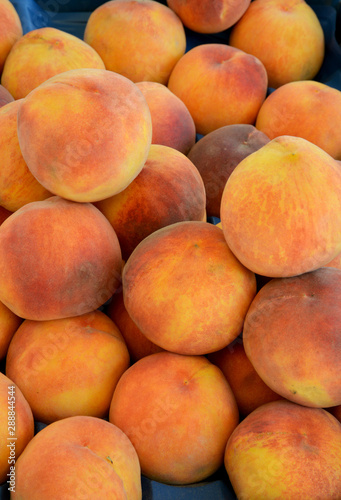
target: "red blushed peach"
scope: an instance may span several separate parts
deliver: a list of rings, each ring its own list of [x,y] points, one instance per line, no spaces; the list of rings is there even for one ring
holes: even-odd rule
[[[227,180],[234,169],[240,161],[253,152],[259,149],[270,141],[266,135],[256,129],[253,125],[243,124],[236,124],[221,127],[209,133],[194,144],[187,156],[192,161],[199,171],[204,182],[206,194],[206,208],[209,216],[220,217],[220,207],[222,194]]]
[[[6,356],[9,344],[14,334],[21,324],[23,320],[16,315],[2,303],[0,301],[0,360],[4,359]]]
[[[315,144],[332,156],[335,160],[341,160],[341,147],[339,139],[341,131],[341,91],[320,82],[312,81],[298,81],[286,84],[277,89],[266,98],[259,111],[256,122],[256,128],[263,132],[271,139],[279,136],[286,135],[301,137]]]
[[[0,0],[0,75],[3,70],[4,64],[12,47],[15,43],[23,34],[23,30],[20,18],[15,8],[12,3],[8,0]]]
[[[240,262],[257,274],[269,277],[288,277],[311,271],[329,263],[341,250],[341,171],[331,156],[314,144],[302,138],[290,136],[281,136],[273,140],[241,161],[231,174],[225,186],[222,198],[220,211],[223,230],[228,245]]]
[[[17,330],[12,339],[8,349],[6,360],[6,375],[20,387],[28,402],[37,421],[47,423],[74,415],[89,415],[103,418],[107,416],[113,392],[119,378],[129,365],[129,353],[121,333],[111,319],[101,311],[97,310],[77,317],[46,321],[25,320]]]
[[[243,266],[235,257],[227,246],[222,230],[207,222],[193,221],[183,221],[155,231],[138,245],[125,264],[122,274],[123,294],[125,306],[132,319],[147,338],[164,349],[182,354],[205,354],[221,349],[230,343],[240,334],[246,312],[256,292],[256,282],[254,274]]]
[[[341,404],[341,345],[340,341],[341,311],[339,306],[341,298],[341,270],[324,267],[314,271],[290,278],[274,279],[262,287],[253,300],[245,318],[243,333],[244,348],[247,356],[261,378],[272,390],[291,401],[307,406],[327,408]]]
[[[180,221],[193,220],[202,221],[205,215],[206,198],[204,184],[200,174],[191,161],[182,153],[170,147],[161,145],[151,145],[147,159],[141,172],[124,191],[104,200],[94,203],[97,208],[104,214],[114,228],[120,243],[123,259],[126,260],[139,243],[146,237],[161,228]]]
[[[6,88],[0,84],[0,107],[1,107],[15,100],[14,99],[14,98]]]
[[[324,32],[317,16],[313,9],[303,0],[257,0],[257,2],[252,2],[246,12],[232,28],[229,38],[229,44],[259,58],[266,68],[269,80],[269,86],[275,88],[292,81],[311,80],[316,76],[324,60],[325,48]]]
[[[32,412],[30,407],[22,392],[12,380],[0,372],[0,438],[1,442],[0,451],[0,484],[8,482],[8,490],[15,489],[15,469],[17,460],[34,435],[34,421]]]
[[[0,187],[0,202],[3,207],[12,212],[13,212],[30,202],[43,200],[53,195],[48,190],[39,183],[28,168],[20,150],[17,131],[17,116],[22,100],[18,99],[0,108],[0,144],[1,158],[0,162],[1,166]]]
[[[130,356],[131,364],[148,355],[164,350],[152,342],[144,335],[130,317],[125,307],[123,297],[123,293],[115,293],[111,301],[106,310],[106,313],[118,327],[126,343]]]
[[[237,338],[236,340],[221,350],[215,352],[207,355],[208,359],[222,370],[231,388],[236,400],[239,411],[241,417],[244,417],[263,404],[283,398],[270,389],[260,377],[245,353],[242,338]]]
[[[95,498],[119,500],[141,500],[142,494],[140,467],[136,451],[127,436],[118,428],[105,420],[89,416],[74,416],[52,423],[36,434],[19,458],[16,465],[16,483],[13,495],[14,500],[26,498],[57,500],[69,498],[86,499]]]
[[[43,186],[54,194],[79,202],[92,202],[109,197],[123,190],[140,172],[147,158],[151,142],[152,128],[150,112],[145,98],[133,82],[117,73],[103,69],[83,68],[66,71],[49,79],[30,92],[23,100],[18,112],[18,137],[22,154],[30,171]]]
[[[224,44],[214,43],[209,43],[194,47],[184,54],[177,63],[171,73],[167,87],[184,102],[194,120],[197,133],[204,135],[222,126],[241,123],[248,124],[254,124],[259,110],[266,96],[267,90],[267,75],[263,64],[255,57],[240,50]]]
[[[152,144],[159,144],[171,147],[181,152],[186,155],[195,143],[196,139],[196,131],[194,121],[192,117],[184,103],[164,85],[156,82],[148,82],[144,81],[136,84],[143,94],[148,104],[151,113],[152,123]]]
[[[224,462],[230,480],[237,497],[241,499],[263,500],[268,499],[298,499],[302,500],[339,499],[341,489],[341,425],[332,415],[323,409],[309,408],[282,400],[262,405],[243,420],[232,433],[226,446]]]
[[[13,46],[6,60],[1,77],[1,84],[17,99],[24,98],[29,92],[48,79],[55,75],[72,69],[83,68],[94,68],[105,69],[104,63],[97,52],[91,47],[79,38],[71,34],[52,27],[45,27],[32,30],[23,35]]]
[[[84,35],[84,40],[98,52],[104,62],[107,69],[122,74],[134,82],[147,81],[153,81],[167,85],[169,76],[175,64],[186,51],[186,37],[184,27],[179,17],[169,8],[161,3],[149,0],[116,0],[106,2],[93,11],[86,24]]]
[[[106,302],[120,285],[121,278],[122,260],[118,239],[111,225],[99,210],[91,204],[72,202],[56,196],[46,200],[29,203],[9,216],[0,226],[0,300],[13,312],[24,319],[41,320],[56,319],[80,315],[95,310]]]
[[[186,484],[201,481],[208,477],[222,466],[224,451],[227,440],[239,421],[238,410],[233,394],[222,372],[203,356],[185,356],[167,352],[161,352],[144,357],[131,366],[122,376],[116,387],[110,407],[109,420],[120,428],[129,437],[137,452],[140,461],[142,473],[151,479],[170,484]]]
[[[203,33],[217,33],[226,30],[235,24],[243,15],[248,8],[251,0],[202,0],[199,2],[195,0],[167,0],[167,4],[180,18],[186,27],[196,32]]]

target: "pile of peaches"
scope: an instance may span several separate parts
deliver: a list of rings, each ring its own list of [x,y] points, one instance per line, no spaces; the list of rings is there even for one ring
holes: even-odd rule
[[[141,476],[170,485],[198,484],[223,469],[238,500],[275,499],[339,500],[341,496],[341,91],[315,80],[325,56],[324,32],[314,10],[303,0],[182,1],[118,0],[105,2],[91,13],[82,39],[48,26],[24,34],[19,17],[9,0],[0,0],[0,216],[0,358],[4,367],[0,375],[0,483],[6,485],[12,499],[142,499]],[[188,49],[185,30],[201,34],[230,33],[225,43],[204,43]]]

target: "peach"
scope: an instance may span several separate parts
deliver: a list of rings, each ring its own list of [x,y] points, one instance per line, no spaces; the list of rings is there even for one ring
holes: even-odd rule
[[[106,309],[106,313],[117,326],[123,337],[127,346],[129,352],[131,363],[133,363],[147,355],[162,351],[163,349],[152,342],[144,335],[133,321],[129,315],[124,304],[123,296],[123,292],[117,292],[113,295],[112,299]]]
[[[67,32],[51,27],[44,27],[29,31],[20,38],[13,46],[6,60],[1,77],[1,84],[17,99],[24,98],[29,92],[48,79],[58,74],[72,69],[83,68],[94,68],[105,69],[105,65],[98,53],[81,39]]]
[[[67,71],[51,78],[30,92],[23,100],[18,112],[18,137],[22,154],[31,172],[41,184],[54,194],[77,202],[92,202],[109,197],[125,189],[141,170],[147,158],[151,142],[152,128],[150,112],[145,98],[133,82],[118,74],[104,69],[82,68]]]
[[[22,319],[15,314],[7,307],[0,301],[0,360],[3,360],[6,356],[10,342],[13,336],[23,321]]]
[[[274,392],[260,377],[246,355],[242,339],[243,338],[239,337],[223,349],[207,355],[208,359],[222,370],[231,388],[236,400],[240,416],[243,418],[263,404],[280,399],[282,397]]]
[[[259,375],[270,388],[285,398],[301,405],[326,408],[341,404],[341,345],[339,339],[341,324],[341,310],[339,306],[341,295],[341,270],[333,268],[324,267],[314,271],[290,278],[273,279],[261,288],[252,302],[245,318],[243,333],[244,348],[247,356]]]
[[[324,265],[327,267],[332,267],[337,268],[341,270],[341,253],[340,253],[331,261],[328,263]]]
[[[10,215],[14,212],[12,212],[1,206],[0,207],[0,226]]]
[[[14,99],[14,98],[6,88],[0,84],[0,107],[1,107],[15,100]]]
[[[123,259],[126,260],[139,243],[146,237],[158,229],[177,222],[188,220],[203,220],[205,214],[206,198],[204,184],[198,171],[190,160],[182,153],[170,147],[161,145],[151,145],[147,159],[141,172],[130,184],[125,190],[109,198],[95,203],[96,207],[104,214],[114,228],[120,243]]]
[[[153,0],[116,0],[106,2],[95,9],[91,14],[86,25],[83,40],[96,50],[104,62],[107,69],[123,75],[134,82],[147,81],[152,81],[167,85],[169,76],[175,64],[186,51],[186,37],[184,27],[179,17],[167,6]]]
[[[108,221],[98,209],[91,204],[73,202],[54,196],[46,200],[29,203],[9,216],[0,226],[0,300],[13,312],[24,319],[41,320],[57,319],[80,315],[95,310],[106,302],[120,285],[121,279],[122,259],[118,240],[114,230]]]
[[[19,458],[16,465],[16,484],[13,500],[28,498],[56,500],[71,498],[84,499],[97,498],[117,500],[142,500],[141,478],[139,461],[135,450],[127,436],[118,428],[105,420],[89,416],[73,416],[50,424],[36,434]]]
[[[325,42],[323,29],[317,16],[312,7],[303,0],[259,0],[252,2],[244,14],[232,28],[229,38],[229,44],[255,56],[262,61],[267,71],[270,87],[277,88],[284,84],[294,81],[311,80],[316,76],[323,63],[325,51]]]
[[[302,138],[290,136],[279,136],[241,161],[231,174],[224,188],[221,205],[221,219],[224,233],[228,246],[243,265],[257,274],[269,277],[288,277],[311,271],[329,263],[341,250],[341,171],[331,156],[314,144]]]
[[[196,140],[196,131],[194,121],[189,111],[183,102],[174,94],[169,90],[167,86],[157,82],[144,81],[136,83],[146,99],[151,113],[152,123],[152,144],[158,144],[168,146],[176,149],[186,155],[194,144]]]
[[[107,416],[114,389],[120,377],[130,364],[128,349],[118,328],[108,316],[99,310],[75,317],[46,321],[25,320],[16,331],[9,345],[6,360],[6,373],[21,389],[31,407],[35,419],[40,422],[49,423],[72,415],[88,415],[103,418]]]
[[[187,356],[166,352],[160,352],[144,357],[131,366],[122,376],[115,389],[110,408],[109,421],[118,427],[129,437],[137,452],[141,467],[141,472],[150,479],[169,484],[188,484],[203,480],[218,470],[223,464],[223,456],[227,440],[239,421],[238,411],[234,396],[222,372],[203,356]]]
[[[53,195],[48,190],[39,183],[28,168],[20,149],[17,131],[17,114],[23,100],[19,99],[0,107],[0,139],[1,161],[0,194],[0,202],[3,207],[12,212],[13,212],[30,202],[43,200]]]
[[[259,149],[271,140],[263,133],[257,130],[253,125],[245,124],[235,124],[221,127],[209,133],[193,145],[187,156],[192,161],[199,171],[204,182],[206,194],[206,208],[209,216],[220,217],[220,207],[222,194],[227,180],[234,169],[240,161],[253,152]]]
[[[267,89],[267,74],[264,66],[257,58],[240,50],[221,43],[208,43],[196,46],[188,51],[179,59],[171,73],[168,83],[168,88],[184,102],[194,120],[197,133],[203,135],[223,126],[241,123],[254,124],[259,110],[266,97]]]
[[[5,62],[12,47],[18,39],[23,36],[23,30],[20,18],[15,8],[12,3],[8,0],[0,0],[0,74],[2,73]]]
[[[341,160],[341,147],[339,139],[341,131],[341,91],[320,82],[312,81],[299,81],[286,84],[272,92],[263,103],[259,111],[256,122],[256,128],[263,132],[271,139],[283,135],[288,135],[301,137],[317,145],[337,160]]]
[[[258,408],[244,419],[232,433],[226,447],[224,462],[230,480],[237,497],[241,499],[263,500],[270,499],[298,499],[302,500],[339,499],[341,489],[341,424],[324,409],[309,408],[287,401],[282,400],[269,403]]]
[[[202,0],[199,2],[195,0],[167,0],[167,4],[180,18],[185,26],[195,32],[212,34],[226,30],[235,24],[243,15],[249,7],[251,0],[213,0]]]
[[[135,249],[125,264],[122,274],[123,294],[125,306],[132,319],[147,338],[164,349],[181,354],[206,354],[223,348],[235,339],[241,332],[245,315],[256,292],[256,282],[254,274],[243,266],[234,256],[226,244],[222,230],[207,222],[195,221],[183,221],[160,229],[145,238]]]
[[[341,424],[341,403],[340,405],[333,407],[326,408],[327,412],[328,411],[337,418],[337,419]]]
[[[8,377],[0,372],[0,437],[1,441],[0,452],[0,484],[7,483],[10,492],[15,486],[15,476],[16,462],[23,451],[34,435],[34,421],[31,409],[27,401],[19,387]]]

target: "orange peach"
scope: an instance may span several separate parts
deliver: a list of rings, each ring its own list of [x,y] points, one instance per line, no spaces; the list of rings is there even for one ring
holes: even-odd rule
[[[11,379],[0,372],[0,438],[1,442],[0,451],[0,484],[8,483],[9,492],[16,488],[16,462],[23,451],[34,435],[34,421],[31,409],[21,390]]]
[[[339,499],[341,489],[341,426],[337,419],[323,409],[309,408],[282,400],[262,405],[243,420],[233,432],[227,444],[224,459],[225,467],[237,498],[257,500],[284,499],[317,500],[322,499]]]
[[[3,360],[6,356],[10,342],[13,336],[23,321],[22,318],[20,318],[9,309],[0,301],[0,360]]]
[[[1,78],[1,83],[13,96],[16,99],[24,98],[29,92],[48,79],[55,75],[72,69],[83,68],[94,68],[105,69],[105,65],[98,53],[81,39],[67,32],[51,27],[44,27],[29,31],[20,38],[13,46],[6,59]]]
[[[283,398],[273,391],[260,377],[246,355],[242,339],[238,337],[237,339],[223,349],[207,355],[208,359],[222,370],[231,388],[236,400],[240,415],[243,418],[263,404]]]
[[[221,127],[209,133],[193,145],[187,156],[192,161],[199,171],[204,182],[206,194],[206,208],[209,216],[220,217],[220,207],[222,194],[227,180],[234,169],[240,161],[253,152],[259,149],[270,141],[266,135],[258,130],[253,125],[245,124],[236,124]]]
[[[316,145],[302,138],[290,136],[281,136],[272,140],[267,144],[241,161],[231,174],[224,188],[221,205],[221,218],[223,229],[228,246],[243,265],[257,274],[269,277],[288,277],[311,271],[329,263],[341,250],[341,171],[332,157]]]
[[[23,30],[20,18],[15,8],[12,3],[8,0],[0,0],[0,74],[2,73],[5,62],[11,49],[15,43],[19,39],[23,36]]]
[[[185,26],[193,31],[201,33],[217,33],[226,30],[235,24],[243,15],[250,5],[251,0],[213,0],[202,0],[199,2],[196,0],[167,0],[167,4],[180,18]]]
[[[15,100],[14,99],[14,98],[6,88],[0,84],[0,107],[1,107]]]
[[[222,126],[241,123],[254,124],[259,110],[266,96],[267,90],[267,74],[264,66],[257,58],[240,50],[223,43],[207,43],[192,48],[180,58],[171,73],[167,87],[184,102],[194,120],[197,133],[204,135]]]
[[[337,160],[341,160],[341,147],[339,138],[341,131],[341,91],[318,81],[296,81],[282,86],[270,94],[263,103],[259,111],[256,122],[256,128],[264,133],[271,139],[283,135],[288,135],[301,137],[317,145]]]
[[[113,295],[112,299],[106,309],[106,313],[118,327],[126,343],[130,356],[131,364],[148,355],[164,350],[152,342],[144,335],[130,317],[125,307],[122,292],[117,292]]]
[[[1,158],[0,162],[1,166],[0,187],[0,202],[3,207],[12,212],[13,212],[30,202],[35,201],[43,200],[53,195],[48,190],[39,183],[28,168],[20,150],[17,131],[17,114],[23,100],[19,99],[9,103],[0,108],[0,144]]]
[[[203,480],[218,470],[223,464],[223,458],[226,442],[239,421],[238,411],[234,396],[222,372],[203,356],[187,356],[166,352],[161,352],[144,357],[131,366],[122,376],[115,389],[110,408],[109,421],[118,427],[129,437],[137,452],[140,462],[142,474],[157,481],[172,484],[188,484]]]
[[[122,274],[123,294],[125,306],[132,319],[147,338],[164,349],[181,354],[206,354],[223,348],[235,339],[240,333],[247,310],[256,292],[256,282],[254,274],[243,266],[235,257],[227,246],[222,230],[207,222],[195,221],[183,221],[160,229],[145,238],[135,249],[125,264]]]
[[[47,423],[74,415],[89,415],[102,418],[107,416],[114,389],[121,375],[129,366],[129,353],[121,333],[111,319],[101,311],[97,310],[80,316],[56,320],[44,321],[25,320],[16,331],[9,345],[6,360],[6,375],[20,387],[28,402],[37,421]]]
[[[341,324],[341,310],[339,306],[341,298],[341,270],[333,268],[324,267],[317,270],[294,277],[273,279],[261,288],[252,302],[245,318],[243,333],[243,341],[246,354],[258,374],[271,389],[288,400],[307,406],[327,408],[341,404],[341,345],[339,339]]]
[[[107,69],[123,75],[134,82],[151,81],[167,84],[169,76],[175,64],[186,51],[186,37],[184,27],[179,17],[167,6],[153,0],[116,0],[106,2],[91,13],[86,25],[83,40],[96,50],[104,62]]]
[[[141,170],[147,158],[151,142],[152,130],[150,111],[143,95],[133,82],[118,74],[104,69],[82,68],[67,71],[51,78],[30,92],[23,100],[18,112],[18,137],[22,154],[31,172],[41,184],[54,194],[77,202],[92,202],[109,197],[125,189]]]
[[[136,83],[146,99],[151,113],[152,123],[152,144],[158,144],[168,146],[178,150],[184,154],[187,154],[196,141],[196,131],[194,121],[189,111],[183,102],[164,85],[160,83],[146,81]]]
[[[140,466],[139,461],[135,450],[127,436],[119,429],[111,423],[97,417],[85,416],[74,416],[52,423],[41,430],[36,434],[19,458],[16,465],[16,484],[13,500],[28,498],[56,500],[71,498],[84,499],[96,498],[118,500],[142,500],[142,492]]]
[[[46,200],[29,203],[9,216],[0,226],[0,300],[13,312],[24,319],[41,320],[56,319],[80,315],[95,310],[106,302],[120,285],[121,279],[122,259],[118,240],[114,230],[108,221],[98,209],[91,204],[72,202],[56,196]]]
[[[244,14],[232,28],[229,38],[229,44],[255,56],[260,59],[266,68],[269,80],[269,86],[275,88],[292,81],[311,80],[316,76],[322,65],[325,53],[325,46],[324,33],[319,20],[312,7],[303,0],[259,0],[252,2]]]
[[[341,270],[341,253],[340,253],[331,261],[328,263],[324,265],[327,267],[332,267],[337,268]]]
[[[139,243],[146,237],[158,229],[174,223],[186,220],[203,220],[205,214],[206,198],[204,184],[198,171],[190,160],[182,153],[170,147],[161,145],[151,145],[147,159],[141,172],[129,185],[125,190],[107,199],[94,203],[97,208],[104,214],[114,228],[120,243],[123,259],[126,260]]]

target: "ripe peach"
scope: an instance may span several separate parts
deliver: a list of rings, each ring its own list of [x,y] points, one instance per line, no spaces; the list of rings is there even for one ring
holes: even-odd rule
[[[257,0],[257,2],[252,2],[246,12],[232,28],[229,38],[229,44],[255,56],[262,61],[267,71],[270,87],[277,88],[284,84],[294,81],[311,80],[316,76],[323,63],[325,51],[324,33],[318,17],[310,5],[303,0]]]
[[[144,335],[130,317],[125,307],[122,292],[116,292],[113,296],[112,300],[106,309],[106,313],[118,327],[126,343],[130,356],[131,363],[133,363],[145,356],[164,350],[152,342]]]
[[[339,339],[341,324],[341,310],[339,306],[341,298],[341,270],[333,268],[323,267],[314,271],[289,278],[273,279],[261,288],[252,302],[245,318],[243,333],[243,341],[246,354],[259,375],[270,388],[288,400],[307,406],[325,408],[341,404],[341,345]]]
[[[271,140],[263,133],[257,130],[253,125],[245,124],[235,124],[221,127],[209,133],[194,144],[187,156],[192,161],[199,171],[204,182],[206,194],[206,205],[208,216],[220,217],[220,207],[222,194],[227,180],[234,169],[241,160],[267,143]]]
[[[9,103],[10,102],[14,101],[14,98],[6,88],[0,84],[0,107],[1,107]]]
[[[94,203],[97,208],[104,214],[114,228],[120,243],[123,259],[126,260],[139,243],[146,237],[158,229],[174,223],[186,220],[203,220],[205,213],[206,198],[204,184],[198,171],[190,160],[182,153],[170,147],[161,145],[151,145],[147,159],[141,172],[129,185],[125,190],[107,199]]]
[[[327,267],[332,267],[336,268],[341,269],[341,253],[340,253],[331,261],[328,263],[324,265]]]
[[[147,0],[116,0],[105,2],[92,12],[85,27],[84,40],[98,52],[104,62],[107,69],[123,75],[134,82],[147,81],[153,81],[167,85],[169,76],[175,64],[186,51],[186,37],[184,27],[179,17],[167,6],[155,1]]]
[[[23,34],[23,30],[20,18],[15,8],[12,3],[8,0],[0,0],[0,75],[3,70],[4,64],[12,47],[15,43]]]
[[[152,144],[158,144],[168,146],[176,149],[186,155],[194,144],[196,140],[196,131],[194,121],[185,104],[163,84],[155,82],[146,81],[136,83],[146,99],[151,113],[152,123]]]
[[[63,419],[50,424],[36,434],[19,458],[16,465],[16,484],[13,499],[30,498],[56,500],[70,498],[84,499],[97,498],[119,500],[141,500],[142,496],[141,478],[139,461],[135,450],[127,436],[119,429],[111,423],[97,417],[85,416],[75,416]]]
[[[297,81],[282,86],[270,94],[263,103],[259,111],[256,122],[256,128],[263,132],[271,139],[283,135],[288,135],[301,137],[317,145],[337,160],[341,160],[341,147],[339,139],[341,131],[341,91],[320,82],[312,81]]]
[[[251,0],[216,0],[212,2],[212,0],[202,0],[199,2],[195,0],[167,0],[167,4],[180,18],[186,27],[196,32],[203,33],[217,33],[226,30],[235,24],[243,15],[248,8]]]
[[[257,500],[274,499],[298,499],[302,500],[339,499],[341,489],[341,425],[332,415],[323,409],[309,408],[284,400],[280,400],[263,405],[246,417],[231,434],[226,447],[224,461],[227,472],[237,498]]]
[[[14,334],[21,324],[23,320],[16,315],[1,302],[0,303],[0,360],[3,360],[6,356],[9,344]]]
[[[272,140],[267,144],[241,161],[231,174],[224,188],[221,205],[221,218],[223,229],[228,246],[242,264],[257,274],[269,277],[288,277],[311,271],[329,263],[341,250],[341,171],[331,156],[317,146],[302,138],[290,136],[281,136]]]
[[[34,435],[34,421],[31,409],[21,390],[11,379],[0,372],[0,474],[0,484],[8,482],[8,488],[15,488],[15,473],[16,461]]]
[[[140,461],[142,474],[154,480],[170,484],[187,484],[203,480],[218,470],[223,464],[223,456],[227,440],[239,421],[238,410],[233,394],[222,372],[203,356],[187,356],[166,352],[161,352],[144,357],[131,366],[122,376],[115,389],[110,408],[109,421],[118,426],[129,437],[137,452]]]
[[[47,423],[73,415],[89,415],[103,418],[107,416],[114,389],[121,375],[128,367],[130,362],[128,350],[120,331],[110,318],[98,309],[90,313],[75,317],[46,321],[25,320],[16,331],[9,345],[6,360],[6,374],[20,387],[28,402],[37,421]]]
[[[226,244],[222,230],[207,222],[193,221],[183,221],[160,229],[145,238],[135,249],[124,266],[122,275],[123,293],[125,306],[132,319],[147,338],[164,349],[182,354],[206,354],[222,348],[231,342],[240,334],[246,312],[256,292],[256,282],[254,274],[243,266],[234,256]]]
[[[13,212],[30,202],[35,201],[43,200],[53,195],[48,190],[39,183],[28,168],[20,150],[17,131],[17,116],[22,100],[20,99],[11,102],[0,108],[0,139],[1,161],[0,192],[0,202],[3,207],[12,212]]]
[[[54,196],[46,200],[29,203],[8,217],[0,226],[0,300],[13,312],[24,319],[41,320],[56,319],[80,315],[95,310],[106,302],[120,285],[122,264],[121,252],[116,234],[111,225],[99,210],[91,204],[73,202]]]
[[[225,44],[215,43],[207,43],[192,48],[181,57],[172,71],[168,83],[168,88],[184,102],[193,118],[197,133],[204,135],[222,126],[240,123],[254,124],[259,110],[266,96],[267,90],[267,75],[263,64],[255,57],[240,50]]]
[[[67,71],[51,78],[30,92],[23,100],[18,112],[18,134],[21,151],[29,169],[39,182],[54,194],[78,202],[91,202],[106,198],[123,190],[140,172],[147,158],[152,136],[152,128],[150,112],[146,101],[139,89],[128,79],[111,71],[103,69],[84,68]]]
[[[243,418],[263,404],[283,398],[265,384],[256,371],[246,355],[242,339],[238,337],[237,339],[223,349],[207,355],[208,359],[222,370],[231,388],[236,400],[240,415]]]
[[[105,65],[98,53],[81,39],[67,32],[51,27],[44,27],[29,31],[20,38],[13,46],[6,60],[1,77],[1,83],[13,96],[16,99],[24,98],[32,90],[45,81],[53,76],[66,71],[79,68],[94,68],[105,69]]]

